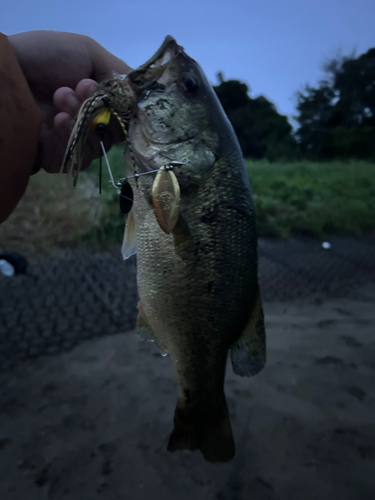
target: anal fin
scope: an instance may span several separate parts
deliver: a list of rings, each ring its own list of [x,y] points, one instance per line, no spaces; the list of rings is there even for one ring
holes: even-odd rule
[[[266,360],[266,344],[264,320],[264,314],[259,289],[258,289],[255,301],[250,314],[249,319],[240,337],[231,347],[231,360],[234,373],[241,376],[252,376],[257,374],[264,367]]]

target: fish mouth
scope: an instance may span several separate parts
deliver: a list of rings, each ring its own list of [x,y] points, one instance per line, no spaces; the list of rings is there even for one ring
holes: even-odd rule
[[[167,35],[162,44],[152,57],[142,65],[128,73],[126,80],[138,97],[144,94],[150,84],[160,79],[168,67],[178,55],[184,51],[183,47],[179,46],[176,41],[171,35]]]
[[[172,92],[180,92],[184,97],[188,90],[183,87],[183,77],[194,78],[194,74],[197,70],[197,63],[186,54],[183,47],[179,45],[172,36],[167,35],[159,48],[150,59],[127,75],[126,82],[132,89],[136,97],[138,111],[134,120],[130,122],[129,137],[133,145],[134,155],[145,170],[157,168],[165,162],[168,156],[167,151],[172,145],[183,145],[191,141],[202,132],[201,128],[184,129],[177,135],[174,131],[171,135],[168,125],[165,130],[155,130],[153,124],[160,122],[149,109],[156,109],[156,114],[164,109],[164,103],[168,97],[168,91],[172,88]],[[177,160],[180,158],[172,158],[171,161]],[[147,109],[150,98],[151,104]]]
[[[175,62],[177,58],[181,57],[185,60],[192,61],[186,54],[183,47],[178,44],[173,36],[167,35],[158,50],[142,65],[128,73],[126,78],[126,82],[132,89],[136,96],[138,106],[146,100],[149,94],[155,95],[157,93],[163,94],[166,88],[176,79],[176,75],[171,75],[171,65]],[[168,145],[182,143],[190,140],[200,132],[193,133],[182,141],[181,139],[171,139],[170,137],[164,141],[155,139],[153,132],[149,128],[148,120],[143,118],[142,113],[138,113],[137,118],[141,126],[141,132],[146,142],[160,148],[153,156],[157,156]]]

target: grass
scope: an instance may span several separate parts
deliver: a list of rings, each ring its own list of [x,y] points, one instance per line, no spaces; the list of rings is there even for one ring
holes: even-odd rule
[[[90,175],[82,175],[77,188],[73,188],[73,180],[62,174],[48,174],[42,171],[31,177],[26,193],[10,217],[0,225],[0,249],[5,250],[24,251],[28,253],[36,253],[42,251],[48,251],[53,248],[70,247],[80,243],[87,235],[91,234],[96,226],[100,227],[103,209],[99,202],[95,183]]]
[[[375,234],[375,164],[369,162],[359,161],[316,163],[304,161],[296,163],[271,163],[247,160],[246,164],[253,192],[259,235],[287,238],[291,233],[301,233],[319,237],[330,234],[359,236],[366,234]]]
[[[247,160],[246,164],[253,192],[258,231],[258,235],[285,238],[294,233],[302,233],[320,238],[330,234],[359,236],[366,234],[375,234],[375,165],[369,162],[359,161],[316,163],[305,161],[294,163],[255,161]],[[10,218],[0,226],[0,247],[31,253],[57,248],[84,245],[121,244],[124,228],[124,217],[119,208],[119,199],[117,193],[109,184],[109,175],[103,162],[103,172],[102,195],[98,195],[98,159],[87,170],[81,174],[76,188],[72,188],[72,180],[63,175],[52,175],[41,172],[31,178],[27,192]],[[122,147],[117,146],[108,153],[115,181],[124,176]]]
[[[99,196],[98,159],[84,172],[79,175],[77,186],[73,188],[73,179],[63,174],[48,174],[42,171],[31,177],[27,190],[17,207],[8,219],[0,225],[0,251],[16,251],[32,254],[51,252],[57,248],[76,247],[85,244],[92,246],[101,246],[122,241],[125,219],[119,208],[119,201],[117,193],[109,184],[109,176],[103,161],[102,194]],[[124,176],[122,156],[122,148],[118,146],[112,148],[108,155],[116,180]]]

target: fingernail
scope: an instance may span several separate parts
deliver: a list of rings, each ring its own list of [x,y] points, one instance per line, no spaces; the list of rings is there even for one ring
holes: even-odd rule
[[[69,94],[66,99],[66,104],[70,111],[74,111],[75,112],[79,109],[80,105],[80,103],[76,97],[74,95],[70,94]]]

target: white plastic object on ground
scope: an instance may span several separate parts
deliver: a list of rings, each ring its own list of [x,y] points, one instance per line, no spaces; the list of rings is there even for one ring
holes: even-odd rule
[[[328,242],[327,243],[326,241],[322,243],[322,247],[325,249],[330,249],[332,245]]]
[[[14,275],[15,273],[14,267],[7,261],[3,259],[0,259],[0,273],[4,275],[9,277]]]

